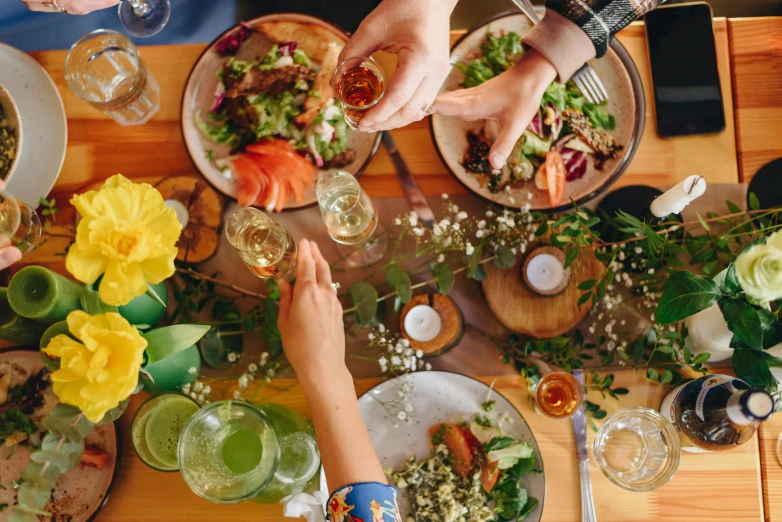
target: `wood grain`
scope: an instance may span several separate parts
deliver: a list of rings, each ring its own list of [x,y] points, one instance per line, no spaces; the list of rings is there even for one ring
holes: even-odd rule
[[[399,331],[404,339],[409,339],[412,350],[420,350],[427,356],[441,355],[460,343],[464,333],[464,319],[457,305],[449,296],[437,294],[420,294],[412,297],[410,301],[401,309],[399,316]],[[432,341],[422,342],[412,339],[406,332],[404,326],[405,319],[409,311],[417,305],[424,305],[431,306],[438,314],[442,322],[440,332]]]
[[[648,493],[630,493],[611,484],[593,463],[591,470],[598,521],[603,522],[650,522],[660,520],[672,522],[762,522],[762,505],[759,476],[757,439],[740,448],[721,454],[683,455],[678,472],[667,486]],[[123,450],[120,475],[108,503],[98,518],[98,522],[125,522],[219,520],[267,522],[283,520],[280,506],[264,506],[247,503],[232,505],[211,504],[190,492],[179,474],[154,472],[143,464],[130,449],[130,428],[132,415],[124,415],[121,420]],[[540,447],[546,468],[547,490],[543,514],[543,522],[581,522],[578,474],[574,438],[570,422],[553,420],[536,415],[527,399],[525,382],[520,377],[499,377],[495,383],[495,389],[509,399],[529,423]],[[606,401],[596,396],[590,398],[605,404],[610,413],[626,406],[640,405],[657,408],[667,387],[649,385],[643,378],[630,371],[616,373],[616,385],[628,388],[630,393],[619,401]],[[279,402],[309,415],[309,409],[300,387],[294,385],[291,389],[273,396],[269,402]],[[357,392],[361,393],[375,385],[376,380],[357,381]],[[134,395],[129,411],[138,407],[144,397]],[[294,383],[275,380],[277,386],[286,387]],[[480,377],[486,384],[491,383],[495,377]]]
[[[729,20],[731,68],[734,93],[734,108],[736,119],[736,135],[741,181],[749,182],[761,166],[782,155],[782,86],[779,80],[782,73],[782,18],[745,18]]]
[[[555,296],[543,297],[532,291],[519,273],[525,259],[520,259],[512,268],[505,270],[496,267],[489,263],[483,265],[488,276],[481,284],[489,307],[501,323],[512,331],[539,339],[551,338],[562,334],[570,330],[583,320],[590,308],[589,302],[578,307],[578,300],[583,292],[576,287],[585,280],[597,280],[604,270],[604,266],[591,255],[580,255],[570,268],[571,272],[570,283],[563,292]]]

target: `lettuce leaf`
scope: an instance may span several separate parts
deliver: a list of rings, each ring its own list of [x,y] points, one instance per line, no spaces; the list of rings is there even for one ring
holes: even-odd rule
[[[551,148],[551,142],[542,139],[532,132],[525,130],[523,134],[524,142],[522,146],[522,154],[526,156],[545,156]]]
[[[532,445],[528,443],[517,442],[497,450],[488,451],[486,457],[489,462],[497,462],[500,469],[503,470],[511,468],[521,459],[526,459],[533,455],[534,451]]]

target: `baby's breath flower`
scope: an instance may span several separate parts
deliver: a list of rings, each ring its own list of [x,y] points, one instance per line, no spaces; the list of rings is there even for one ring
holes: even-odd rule
[[[193,375],[197,373],[197,369],[195,367],[191,367],[188,369],[188,373]]]
[[[233,395],[234,399],[241,399],[242,397],[240,392],[238,391],[234,391]]]
[[[445,255],[440,253],[437,259],[438,264],[439,263],[443,263],[445,260]]]
[[[258,371],[258,366],[254,363],[250,363],[248,366],[248,371],[252,373],[254,373]]]
[[[468,242],[467,241],[465,249],[465,253],[469,256],[473,254],[474,252],[474,247]]]
[[[248,385],[248,379],[247,375],[242,375],[238,380],[238,384],[240,388],[245,389]]]
[[[234,352],[229,352],[227,356],[228,361],[232,363],[237,361],[237,354]]]
[[[196,381],[193,386],[193,388],[196,392],[200,392],[203,389],[204,385],[202,382],[198,381]]]
[[[403,363],[402,362],[400,357],[396,355],[395,355],[391,357],[390,361],[392,366],[398,366]]]
[[[410,345],[410,343],[408,339],[401,339],[400,342],[401,343],[403,347],[409,347]]]
[[[455,218],[458,221],[462,221],[465,219],[467,219],[468,215],[466,212],[462,211],[458,212]]]
[[[432,365],[430,363],[426,363],[425,365],[425,369],[426,371],[430,371],[432,369]]]
[[[449,199],[449,198],[448,194],[444,193],[442,193],[441,196],[442,199],[445,200]]]
[[[420,359],[421,358],[423,357],[423,351],[420,349],[415,352],[416,357]]]
[[[480,230],[477,230],[475,234],[476,238],[482,238],[484,235],[484,231],[479,229]]]
[[[400,420],[404,420],[408,417],[407,416],[406,412],[402,411],[399,411],[397,414],[397,418]]]
[[[442,234],[442,230],[440,226],[436,224],[433,228],[433,234],[436,236],[441,236]]]
[[[368,335],[368,339],[371,341],[375,339],[376,337],[374,333],[369,333]]]

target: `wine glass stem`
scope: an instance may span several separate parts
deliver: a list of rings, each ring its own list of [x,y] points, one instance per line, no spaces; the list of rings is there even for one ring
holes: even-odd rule
[[[145,0],[129,0],[134,12],[137,16],[142,17],[146,15],[149,11],[149,7]]]

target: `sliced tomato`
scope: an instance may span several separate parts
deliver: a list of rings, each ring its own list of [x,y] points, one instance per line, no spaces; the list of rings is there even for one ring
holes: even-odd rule
[[[441,430],[444,438],[444,442],[454,460],[453,469],[463,477],[467,477],[472,468],[473,462],[473,453],[467,440],[463,432],[457,425],[450,423],[442,423],[430,427],[429,432],[430,439]]]
[[[96,447],[87,445],[84,449],[84,452],[81,459],[81,463],[99,470],[103,470],[107,466],[109,459],[109,454],[106,452]]]
[[[481,483],[484,489],[489,494],[498,480],[500,475],[500,469],[497,462],[491,462],[484,460],[481,472]]]
[[[253,204],[258,198],[265,187],[261,186],[262,173],[256,165],[245,157],[241,156],[236,158],[232,162],[237,175],[238,185],[237,202],[242,206],[248,206]]]
[[[551,151],[546,154],[545,165],[545,169],[550,202],[552,207],[560,205],[563,202],[565,194],[565,187],[567,172],[562,155],[557,151]]]
[[[261,206],[267,211],[271,212],[275,208],[280,191],[280,183],[276,179],[272,178],[268,189],[263,199]]]
[[[468,426],[460,427],[460,428],[468,443],[470,447],[473,454],[479,453],[483,453],[483,445],[472,432]]]

